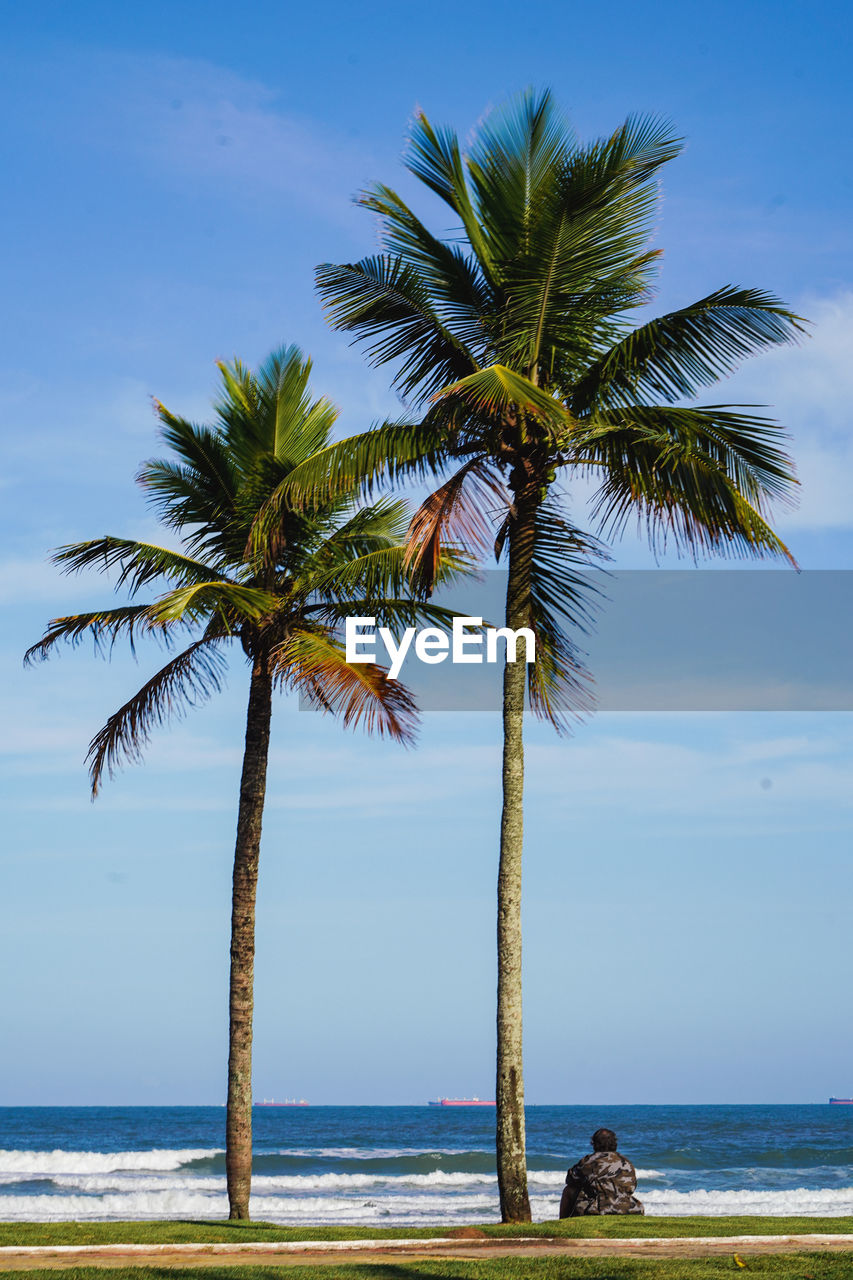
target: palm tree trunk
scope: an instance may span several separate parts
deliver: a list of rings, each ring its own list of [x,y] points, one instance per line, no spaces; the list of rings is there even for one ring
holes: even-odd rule
[[[248,1219],[252,1166],[252,1057],[255,906],[270,730],[272,683],[265,655],[254,659],[250,687],[233,874],[230,967],[228,1087],[226,1119],[226,1169],[230,1219]]]
[[[522,952],[521,913],[523,826],[523,722],[527,669],[524,661],[506,662],[503,675],[503,725],[502,808],[498,888],[497,943],[498,973],[497,1006],[497,1080],[496,1084],[497,1162],[502,1222],[529,1222],[531,1217],[527,1183],[523,1071],[522,1016]],[[530,570],[533,552],[535,505],[516,494],[516,516],[510,528],[506,624],[513,629],[530,625]]]

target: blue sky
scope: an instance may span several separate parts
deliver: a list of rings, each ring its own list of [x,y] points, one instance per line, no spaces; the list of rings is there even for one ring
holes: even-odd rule
[[[128,770],[91,806],[82,762],[89,737],[157,662],[156,654],[98,664],[82,650],[22,674],[20,656],[51,616],[105,599],[106,582],[59,579],[45,558],[49,547],[104,532],[153,538],[155,528],[132,481],[140,461],[157,452],[151,395],[187,416],[205,417],[219,356],[258,361],[279,343],[296,341],[315,356],[314,387],[339,403],[343,432],[399,410],[386,379],[326,326],[312,288],[313,265],[370,252],[375,232],[350,196],[374,178],[415,194],[398,161],[414,107],[466,134],[486,110],[527,85],[550,86],[582,136],[611,130],[631,110],[661,112],[687,137],[686,153],[666,172],[656,241],[665,251],[657,308],[680,304],[728,282],[772,288],[813,322],[807,344],[755,360],[713,399],[769,403],[790,430],[803,484],[800,506],[778,523],[805,569],[853,569],[850,177],[847,154],[850,98],[842,6],[540,3],[533,11],[502,2],[309,6],[47,4],[7,13],[0,62],[3,164],[2,514],[3,885],[0,944],[5,1030],[17,1051],[0,1060],[0,1100],[7,1103],[216,1102],[223,1098],[228,909],[246,673],[236,663],[226,694],[153,743],[145,767]],[[531,1102],[810,1101],[849,1089],[853,1033],[840,1013],[847,970],[853,733],[849,714],[636,714],[598,715],[567,742],[531,724],[525,897],[527,1086]],[[416,753],[358,738],[284,703],[277,708],[259,903],[255,1092],[330,1102],[417,1102],[438,1094],[490,1093],[493,1076],[493,910],[499,726],[491,715],[428,714]],[[616,563],[649,567],[642,544],[627,539]]]

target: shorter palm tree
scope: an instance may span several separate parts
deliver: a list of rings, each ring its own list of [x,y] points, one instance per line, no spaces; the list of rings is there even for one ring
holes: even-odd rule
[[[230,1218],[249,1217],[252,1145],[251,1083],[255,906],[273,691],[295,691],[315,707],[407,744],[412,741],[417,712],[409,692],[376,664],[348,665],[339,634],[346,615],[368,615],[387,625],[447,621],[447,611],[411,601],[403,542],[408,520],[405,503],[384,498],[365,506],[354,505],[351,489],[270,513],[269,498],[287,477],[328,444],[337,409],[327,400],[309,398],[310,363],[295,346],[274,353],[254,375],[238,362],[220,365],[222,388],[214,426],[197,426],[157,405],[163,437],[173,457],[144,464],[138,478],[166,526],[180,535],[183,551],[111,536],[61,547],[52,559],[66,571],[118,569],[117,587],[127,589],[131,604],[54,619],[25,660],[45,659],[61,640],[76,644],[89,635],[101,653],[125,636],[132,648],[141,636],[153,636],[170,649],[180,636],[187,642],[94,735],[88,754],[93,795],[121,761],[138,761],[154,727],[218,692],[227,668],[226,650],[236,642],[250,667],[250,681],[233,876],[226,1157]],[[158,581],[166,587],[153,603],[134,603],[141,588]],[[449,577],[459,564],[451,555],[443,562]]]

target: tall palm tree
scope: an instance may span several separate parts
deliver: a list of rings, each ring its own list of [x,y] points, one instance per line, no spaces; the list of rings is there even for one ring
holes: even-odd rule
[[[181,649],[94,735],[88,754],[93,795],[122,760],[138,761],[153,728],[218,691],[226,670],[226,648],[236,641],[251,669],[233,874],[226,1158],[230,1218],[249,1217],[252,1147],[252,1040],[255,906],[273,691],[295,690],[318,708],[407,744],[412,741],[416,711],[408,691],[377,665],[348,666],[338,632],[349,614],[370,614],[394,624],[425,616],[444,622],[443,610],[411,604],[403,538],[408,521],[404,503],[386,499],[358,508],[350,495],[328,493],[321,501],[303,503],[300,511],[279,509],[273,520],[264,515],[265,503],[281,481],[328,444],[337,409],[327,400],[310,398],[308,381],[311,365],[294,346],[273,354],[254,375],[240,364],[220,364],[222,386],[213,426],[197,426],[157,405],[164,440],[172,456],[144,464],[138,478],[166,527],[180,535],[184,551],[108,536],[63,547],[52,557],[65,571],[118,569],[117,585],[133,599],[142,588],[159,580],[166,587],[156,600],[54,619],[26,659],[46,658],[60,640],[76,644],[90,635],[97,651],[109,650],[117,639],[153,636],[170,648],[181,637]]]
[[[788,557],[769,521],[769,502],[788,498],[796,481],[777,426],[743,407],[686,403],[753,353],[796,338],[800,321],[775,296],[757,289],[725,286],[686,306],[631,328],[631,312],[649,303],[660,252],[649,247],[659,171],[681,148],[668,125],[651,118],[630,118],[608,138],[581,144],[556,111],[549,94],[527,93],[484,121],[464,154],[455,134],[418,115],[411,129],[406,166],[447,209],[455,227],[446,235],[434,234],[393,189],[376,184],[358,202],[378,217],[384,251],[355,263],[321,265],[316,278],[332,324],[364,341],[373,364],[395,364],[394,384],[422,416],[386,425],[321,452],[300,469],[299,486],[315,494],[341,482],[441,475],[442,482],[416,512],[410,528],[409,558],[421,590],[429,592],[446,538],[490,546],[508,569],[506,624],[535,630],[538,656],[534,666],[506,663],[503,684],[503,750],[497,940],[497,1166],[503,1220],[528,1221],[522,1062],[521,905],[524,685],[534,712],[561,727],[582,706],[585,688],[570,633],[586,609],[577,567],[636,517],[656,549],[669,545],[693,554]],[[591,514],[569,513],[559,482],[573,477],[593,487]],[[284,502],[290,486],[286,480],[271,505]]]

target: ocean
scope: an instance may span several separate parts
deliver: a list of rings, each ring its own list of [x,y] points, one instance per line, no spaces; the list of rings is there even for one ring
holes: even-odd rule
[[[591,1131],[604,1125],[617,1131],[620,1148],[638,1168],[638,1192],[649,1215],[720,1214],[853,1215],[853,1107],[793,1106],[533,1106],[527,1112],[529,1181],[534,1220],[556,1218],[566,1167],[588,1151]],[[432,1108],[424,1107],[321,1107],[256,1109],[252,1217],[286,1224],[445,1225],[499,1220],[494,1154],[494,1110]],[[226,1218],[223,1107],[49,1108],[0,1108],[0,1220]]]

